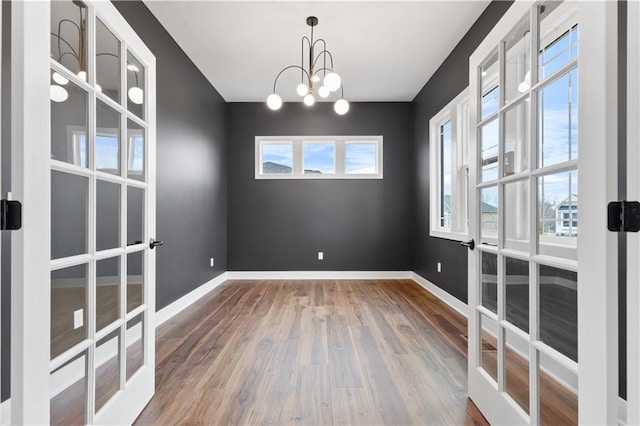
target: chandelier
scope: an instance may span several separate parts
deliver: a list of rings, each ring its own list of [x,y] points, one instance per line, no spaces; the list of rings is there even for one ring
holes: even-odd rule
[[[267,97],[267,104],[270,109],[277,110],[281,108],[283,102],[281,97],[275,92],[278,79],[284,72],[294,68],[301,71],[301,81],[296,90],[297,94],[302,97],[305,105],[312,106],[316,102],[315,94],[324,99],[329,97],[334,92],[340,91],[340,97],[334,104],[334,109],[337,114],[344,115],[349,111],[349,104],[344,98],[344,93],[341,78],[334,70],[333,57],[326,47],[325,39],[314,40],[314,28],[318,23],[318,17],[310,16],[305,21],[311,28],[311,37],[303,36],[301,42],[301,65],[290,65],[281,70],[275,78],[273,86],[273,93]],[[307,47],[308,55],[308,64],[305,69],[305,47]],[[319,43],[320,52],[316,54],[316,47]],[[316,87],[322,79],[322,84],[316,91]],[[323,66],[317,69],[317,65]],[[318,64],[319,59],[322,63]]]

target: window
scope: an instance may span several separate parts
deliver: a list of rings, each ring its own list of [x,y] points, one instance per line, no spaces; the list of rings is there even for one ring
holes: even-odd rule
[[[467,200],[469,120],[468,113],[469,105],[468,90],[465,89],[439,113],[430,120],[430,156],[431,160],[430,201],[430,235],[449,239],[462,240],[467,238]]]
[[[255,179],[383,179],[383,159],[382,136],[276,136],[257,136],[256,140],[255,153]]]

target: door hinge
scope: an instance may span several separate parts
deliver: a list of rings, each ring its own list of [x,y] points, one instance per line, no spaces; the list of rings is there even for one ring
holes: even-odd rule
[[[0,202],[0,230],[19,230],[22,226],[22,204],[18,201],[13,201],[2,199]]]
[[[618,201],[616,202],[610,202],[608,206],[608,230],[614,232],[640,232],[640,202],[634,201]]]

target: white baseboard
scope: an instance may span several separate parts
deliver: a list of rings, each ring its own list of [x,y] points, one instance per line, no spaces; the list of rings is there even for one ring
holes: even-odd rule
[[[188,307],[204,296],[229,279],[228,272],[225,272],[204,284],[198,287],[155,313],[156,328]]]
[[[300,280],[323,279],[410,279],[412,272],[408,271],[228,271],[227,279],[244,280],[282,280],[293,279]]]
[[[10,423],[11,407],[11,399],[9,398],[0,404],[0,425],[9,425]]]
[[[468,308],[467,304],[458,299],[439,287],[429,281],[420,275],[414,272],[411,272],[411,279],[412,279],[428,291],[433,294],[446,304],[455,310],[466,318],[468,318]]]

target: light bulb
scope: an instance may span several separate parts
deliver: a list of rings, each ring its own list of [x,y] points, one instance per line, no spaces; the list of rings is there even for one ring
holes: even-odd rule
[[[144,101],[144,93],[142,89],[138,87],[133,87],[129,89],[128,93],[129,99],[135,104],[141,105]]]
[[[68,79],[57,72],[53,72],[52,77],[53,80],[60,85],[64,85],[68,84],[69,80]]]
[[[87,75],[86,71],[81,71],[77,73],[77,75],[81,80],[86,82],[87,80]]]
[[[270,109],[275,110],[277,110],[281,108],[282,104],[282,100],[280,96],[274,93],[270,95],[269,95],[267,99],[267,105]]]
[[[529,90],[531,86],[531,72],[527,71],[525,74],[523,81],[518,85],[518,90],[521,94]]]
[[[318,91],[319,96],[322,98],[327,98],[330,94],[330,90],[325,86],[321,86]]]
[[[320,77],[319,76],[314,74],[312,77],[312,81],[314,82],[318,82],[320,81]]]
[[[334,72],[329,72],[325,77],[323,82],[326,87],[332,92],[333,92],[337,91],[340,87],[341,83],[341,79],[339,75],[338,74]]]
[[[127,69],[131,71],[138,72],[139,70],[139,69],[136,65],[132,64],[128,64],[127,67]]]
[[[339,99],[339,100],[335,102],[334,107],[335,112],[340,115],[342,115],[346,114],[349,110],[350,105],[349,104],[345,99]]]
[[[55,102],[63,102],[67,100],[69,96],[69,95],[66,89],[61,86],[57,85],[51,85],[50,88],[50,99]]]
[[[296,91],[299,96],[304,96],[308,93],[308,89],[307,85],[301,83],[297,86]]]
[[[306,95],[303,100],[304,104],[308,106],[312,106],[315,102],[315,98],[314,98],[313,94],[310,93]]]

